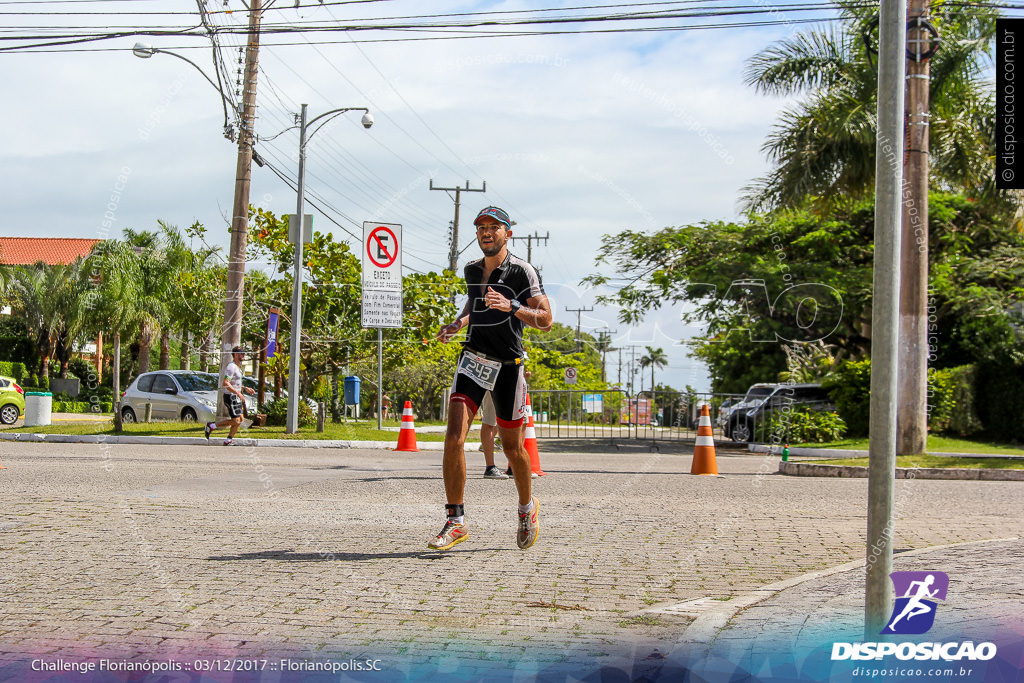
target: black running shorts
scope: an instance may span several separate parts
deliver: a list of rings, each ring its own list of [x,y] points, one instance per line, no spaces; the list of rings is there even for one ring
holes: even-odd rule
[[[527,393],[523,363],[504,363],[499,372],[491,393],[498,425],[505,428],[514,428],[521,425],[526,414],[526,397]],[[452,387],[450,402],[460,402],[466,405],[471,414],[475,415],[484,398],[487,390],[467,375],[456,372]]]

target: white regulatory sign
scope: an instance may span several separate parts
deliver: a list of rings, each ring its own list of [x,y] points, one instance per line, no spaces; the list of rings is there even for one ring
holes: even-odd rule
[[[401,258],[401,244],[402,226],[398,224],[363,222],[364,238],[362,246],[362,305],[361,326],[365,328],[401,328],[403,324],[403,300]]]
[[[567,384],[577,384],[577,369],[574,367],[566,367],[564,370],[564,379]]]
[[[401,291],[402,287],[402,269],[401,248],[402,226],[398,224],[391,224],[371,222],[363,222],[364,235],[362,253],[363,274],[362,279],[364,289]]]

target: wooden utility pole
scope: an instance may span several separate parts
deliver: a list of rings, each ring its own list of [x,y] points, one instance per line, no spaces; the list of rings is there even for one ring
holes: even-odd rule
[[[538,243],[543,239],[545,246],[550,236],[549,231],[545,236],[541,236],[535,232],[533,235],[519,236],[513,235],[512,238],[514,244],[516,240],[527,240],[527,261],[532,263],[532,244],[535,239]]]
[[[897,430],[897,453],[903,455],[924,453],[926,449],[927,421],[927,359],[929,355],[927,337],[928,262],[929,122],[929,59],[934,49],[934,30],[928,22],[930,0],[909,0],[906,44],[905,129],[905,170],[902,191],[901,277],[900,287],[898,365],[899,369]]]
[[[220,362],[220,376],[224,377],[224,372],[231,359],[230,349],[240,345],[244,287],[245,259],[247,240],[248,216],[253,149],[259,40],[262,0],[250,0],[248,40],[246,51],[236,171],[235,188],[231,232]]]
[[[595,310],[591,307],[589,308],[581,308],[573,309],[566,307],[566,312],[573,312],[577,313],[576,340],[576,352],[580,352],[582,348],[581,333],[581,312],[589,312]]]
[[[468,179],[464,188],[458,186],[450,188],[433,186],[433,182],[431,178],[429,186],[430,190],[451,191],[455,191],[455,199],[454,197],[455,208],[454,221],[452,225],[451,245],[449,259],[449,270],[457,274],[458,259],[459,253],[458,242],[459,220],[461,200],[461,192],[486,192],[486,181],[483,182],[482,188],[476,189],[470,188]]]

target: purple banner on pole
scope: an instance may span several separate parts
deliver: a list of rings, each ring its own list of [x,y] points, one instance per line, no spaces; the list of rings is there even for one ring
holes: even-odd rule
[[[268,317],[267,340],[266,358],[269,360],[275,356],[277,343],[279,318],[279,312],[275,309],[271,309]]]

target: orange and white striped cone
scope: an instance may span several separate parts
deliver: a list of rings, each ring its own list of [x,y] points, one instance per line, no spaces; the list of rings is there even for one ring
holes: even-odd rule
[[[527,420],[524,437],[524,445],[530,456],[531,466],[531,472],[537,476],[546,476],[547,473],[542,470],[541,467],[534,423],[532,407],[529,396],[527,393],[526,402]]]
[[[691,468],[691,475],[718,475],[715,448],[708,404],[704,403],[702,407],[698,428]]]
[[[411,402],[407,400],[404,405],[398,442],[394,451],[419,452],[416,440],[414,420]]]

